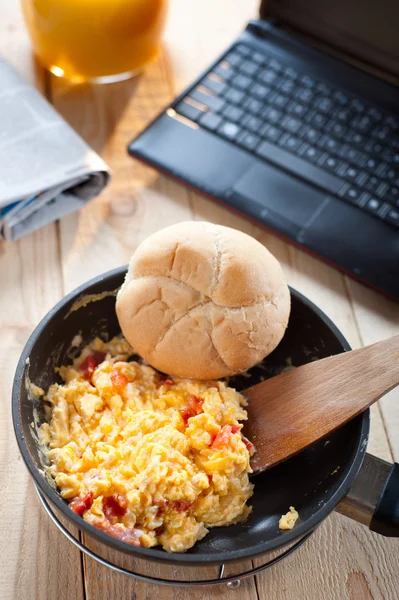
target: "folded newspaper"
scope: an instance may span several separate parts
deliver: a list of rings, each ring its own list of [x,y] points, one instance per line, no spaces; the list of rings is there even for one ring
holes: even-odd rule
[[[74,131],[39,93],[22,79],[9,65],[0,58],[0,239],[15,240],[28,233],[77,209],[99,194],[106,185],[110,176],[107,165]]]

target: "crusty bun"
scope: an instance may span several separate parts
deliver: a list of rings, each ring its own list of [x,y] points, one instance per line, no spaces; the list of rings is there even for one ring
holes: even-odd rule
[[[176,377],[198,379],[211,379],[223,377],[248,369],[260,361],[278,345],[284,334],[288,321],[290,309],[290,294],[279,263],[265,247],[253,238],[237,230],[204,222],[184,222],[163,229],[142,242],[132,257],[126,279],[117,297],[116,310],[123,334],[136,351],[156,369]]]

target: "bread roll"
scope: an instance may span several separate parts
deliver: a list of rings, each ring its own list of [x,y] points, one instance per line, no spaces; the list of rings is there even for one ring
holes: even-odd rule
[[[237,230],[204,222],[182,222],[159,231],[141,243],[132,257],[125,281],[117,296],[116,310],[123,334],[136,351],[155,368],[172,376],[195,379],[215,379],[235,374],[253,366],[274,350],[284,335],[290,313],[290,294],[279,263],[265,247],[253,238]]]

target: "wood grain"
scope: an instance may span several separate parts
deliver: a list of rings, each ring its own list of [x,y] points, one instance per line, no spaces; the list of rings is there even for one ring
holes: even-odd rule
[[[244,429],[245,434],[255,445],[257,450],[251,461],[252,470],[261,472],[289,458],[337,429],[358,415],[399,384],[399,335],[384,341],[309,363],[257,384],[243,392],[248,401],[248,421]]]
[[[166,225],[190,218],[209,220],[246,231],[264,243],[280,259],[290,284],[309,297],[331,317],[354,347],[384,339],[398,332],[398,308],[357,284],[349,282],[336,271],[231,212],[172,182],[129,158],[125,150],[126,144],[174,94],[185,86],[239,33],[246,21],[256,15],[258,0],[221,0],[217,1],[171,0],[171,10],[163,53],[137,80],[111,86],[69,86],[59,80],[46,78],[53,102],[83,137],[102,154],[114,170],[112,183],[102,196],[81,211],[24,239],[21,243],[0,247],[0,273],[2,277],[0,292],[0,399],[4,408],[0,416],[1,484],[2,517],[0,543],[4,565],[0,575],[0,597],[6,600],[79,599],[97,600],[114,599],[205,599],[221,596],[283,600],[398,600],[398,541],[381,538],[338,514],[329,518],[301,550],[254,580],[246,581],[239,590],[227,591],[226,587],[193,589],[166,588],[137,582],[99,566],[90,559],[84,559],[84,587],[82,583],[78,552],[58,533],[39,508],[15,445],[8,406],[14,366],[27,336],[42,315],[62,294],[96,274],[126,262],[142,239]],[[36,68],[20,18],[18,1],[0,0],[0,49],[16,68],[32,81],[42,81],[42,71]],[[377,405],[372,409],[372,431],[369,450],[390,461],[394,450],[397,459],[399,432],[398,412],[385,405],[382,412]],[[175,574],[173,568],[140,563],[106,550],[116,560],[167,577]],[[186,577],[186,570],[179,569],[178,576]],[[94,544],[95,551],[103,550]]]
[[[0,598],[7,600],[48,600],[73,598],[83,600],[82,573],[79,552],[70,545],[65,544],[64,538],[50,523],[38,504],[34,490],[16,444],[11,419],[11,387],[16,364],[23,347],[34,326],[62,295],[57,233],[56,225],[51,225],[15,244],[0,244],[0,422],[0,495],[1,517],[0,552],[2,559],[2,568],[0,572]],[[26,79],[41,88],[44,80],[43,72],[37,68],[30,51],[28,38],[24,31],[18,2],[0,1],[0,51]]]

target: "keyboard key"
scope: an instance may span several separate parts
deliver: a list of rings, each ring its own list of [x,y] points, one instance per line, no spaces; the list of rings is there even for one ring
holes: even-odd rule
[[[228,81],[235,75],[235,71],[229,66],[227,62],[223,62],[218,65],[213,69],[213,73],[214,73],[226,81]]]
[[[394,186],[389,188],[386,194],[385,199],[392,204],[398,207],[399,207],[399,188]]]
[[[243,122],[245,128],[253,132],[258,132],[264,123],[263,120],[258,117],[252,116],[248,116]]]
[[[324,135],[319,141],[319,146],[330,152],[336,155],[339,151],[341,144],[339,141],[326,135]]]
[[[397,130],[399,127],[399,119],[395,117],[389,115],[383,121],[386,126],[394,130]]]
[[[342,186],[341,180],[337,177],[328,173],[305,160],[294,155],[281,148],[264,140],[256,150],[256,153],[263,158],[292,173],[320,187],[335,195]]]
[[[274,96],[269,98],[269,102],[276,106],[280,109],[282,109],[288,104],[289,100],[286,95],[280,94],[275,94]]]
[[[189,103],[184,101],[183,101],[178,104],[176,108],[176,112],[181,115],[192,121],[197,121],[205,112]]]
[[[399,153],[395,153],[392,158],[392,162],[396,165],[399,165]]]
[[[340,148],[338,153],[340,157],[355,165],[360,168],[364,168],[364,166],[367,156],[363,153],[358,150],[347,145],[345,145]]]
[[[371,128],[374,124],[374,123],[370,117],[366,116],[361,116],[357,115],[351,120],[350,125],[355,130],[361,132],[359,133],[367,134]]]
[[[261,138],[253,133],[242,132],[239,136],[238,135],[237,141],[241,146],[251,151],[253,151],[256,147],[261,141]]]
[[[323,167],[333,172],[338,172],[339,167],[341,166],[341,162],[336,158],[327,154],[323,154],[319,159],[318,162],[317,160],[319,166]]]
[[[295,94],[296,99],[297,99],[306,104],[310,102],[312,100],[313,96],[313,91],[308,88],[298,88]]]
[[[353,186],[349,184],[345,184],[342,188],[339,193],[340,196],[346,199],[350,202],[357,205],[361,196],[361,192],[358,188]]]
[[[290,67],[286,67],[283,71],[284,76],[290,78],[294,80],[296,80],[298,76],[298,74],[294,69]]]
[[[385,141],[389,139],[390,135],[390,130],[389,128],[385,126],[386,127],[377,127],[372,130],[370,135],[375,138],[381,141]]]
[[[344,93],[340,91],[338,91],[333,94],[333,98],[342,106],[345,106],[349,104],[349,97]]]
[[[364,149],[368,152],[380,155],[383,151],[384,147],[379,142],[375,142],[375,140],[369,140],[365,143]]]
[[[229,53],[224,57],[224,60],[228,62],[228,64],[232,67],[237,67],[243,60],[243,59],[242,55],[236,52],[233,51]]]
[[[274,70],[265,68],[259,71],[257,75],[258,79],[263,83],[267,84],[268,85],[275,83],[273,82],[278,78],[277,74]]]
[[[351,108],[356,112],[358,113],[362,113],[365,111],[365,107],[366,108],[364,103],[358,99],[353,99],[350,104]]]
[[[204,105],[214,112],[217,112],[221,110],[225,104],[225,102],[223,99],[213,95],[206,93],[197,88],[191,92],[189,97],[200,103]]]
[[[225,122],[218,128],[218,132],[224,137],[230,140],[234,140],[240,132],[241,131],[240,127],[236,124],[231,122]]]
[[[256,83],[251,89],[251,95],[257,98],[258,99],[264,100],[267,98],[271,91],[269,87]]]
[[[321,133],[317,130],[306,125],[303,125],[299,131],[299,135],[303,137],[306,141],[311,143],[314,144],[321,137]]]
[[[390,209],[384,218],[385,221],[395,226],[395,227],[399,227],[399,210],[394,209]]]
[[[390,168],[390,167],[387,163],[381,162],[380,162],[376,170],[376,174],[381,178],[386,179],[388,178],[388,172],[391,176],[390,178],[391,180],[395,179],[396,174],[394,170]]]
[[[306,113],[308,109],[307,108],[307,107],[302,104],[296,102],[292,102],[286,108],[287,112],[295,116],[299,117],[303,117]]]
[[[252,98],[249,98],[245,101],[244,106],[247,110],[248,111],[255,115],[257,115],[262,111],[264,107],[264,103],[256,99]]]
[[[285,116],[281,122],[281,126],[285,129],[291,133],[297,133],[301,127],[302,123],[299,120],[289,116]]]
[[[376,121],[380,121],[381,120],[383,116],[381,112],[377,109],[373,107],[372,107],[368,109],[366,114],[371,118]]]
[[[299,82],[303,85],[309,88],[314,88],[316,84],[314,80],[314,79],[307,75],[301,75],[299,78]]]
[[[340,139],[344,138],[348,130],[346,126],[333,120],[330,120],[326,125],[325,129],[333,136],[336,138]]]
[[[271,142],[277,142],[282,135],[283,133],[280,129],[272,125],[265,125],[260,131],[261,134],[263,138],[268,140]]]
[[[263,64],[266,60],[266,56],[258,52],[254,52],[251,56],[252,60],[253,60],[259,64]]]
[[[397,170],[389,167],[384,176],[386,180],[391,181],[389,182],[395,181],[398,175],[398,171]]]
[[[227,101],[234,104],[240,104],[245,96],[244,92],[233,88],[229,88],[226,92],[223,98]]]
[[[281,71],[283,69],[283,65],[277,60],[273,58],[268,62],[269,67],[276,71],[277,72]]]
[[[277,88],[281,91],[288,95],[292,93],[293,92],[295,88],[295,84],[293,80],[289,79],[281,79],[276,85]]]
[[[256,72],[258,71],[259,67],[259,65],[251,60],[246,60],[240,64],[238,68],[239,71],[245,75],[251,77],[253,77]]]
[[[276,109],[271,107],[266,107],[263,113],[263,117],[270,123],[274,124],[279,122],[282,118],[283,117],[283,113]]]
[[[323,113],[329,114],[333,107],[333,103],[332,101],[329,97],[325,96],[318,96],[320,97],[316,97],[316,99],[314,103],[314,106]]]
[[[375,191],[375,195],[382,199],[384,199],[389,187],[386,183],[382,182],[376,189]]]
[[[217,79],[212,78],[211,76],[207,76],[201,83],[204,87],[218,95],[222,94],[225,89],[227,84],[224,82]]]
[[[378,214],[378,213],[382,206],[382,201],[374,197],[372,197],[364,206],[365,210],[373,214]]]
[[[372,171],[375,171],[377,165],[377,161],[375,159],[371,158],[370,158],[366,160],[365,165],[366,168]]]
[[[231,81],[231,82],[233,86],[242,90],[246,90],[250,87],[252,83],[252,79],[251,78],[241,74],[237,74]]]
[[[372,193],[375,191],[380,184],[380,179],[374,176],[368,176],[368,178],[364,181],[363,185],[365,189]]]
[[[251,49],[247,46],[243,44],[239,44],[235,46],[235,50],[244,56],[249,56],[251,53]]]
[[[232,106],[227,106],[224,111],[223,114],[226,118],[228,121],[236,123],[242,119],[245,113],[242,109],[234,105]]]
[[[345,178],[353,181],[357,178],[359,174],[359,170],[349,165],[344,166],[346,167],[341,167],[340,174]]]
[[[342,122],[348,123],[352,115],[352,111],[348,108],[341,108],[341,109],[337,111],[334,115],[335,118]]]
[[[222,117],[214,113],[210,112],[206,112],[201,118],[200,116],[199,122],[202,126],[212,131],[216,130],[221,124],[222,122]]]
[[[300,139],[294,136],[290,136],[289,134],[284,134],[280,140],[279,141],[279,145],[288,150],[292,152],[296,152],[303,143],[304,142]]]
[[[305,159],[311,162],[316,162],[317,160],[321,155],[321,151],[315,147],[307,144],[304,144],[301,148],[299,152],[300,157],[301,156]]]
[[[347,131],[345,137],[345,142],[348,143],[352,142],[352,143],[363,146],[365,141],[365,137],[361,134],[357,132],[351,130]]]
[[[309,111],[306,116],[305,120],[309,123],[314,127],[321,129],[324,127],[327,122],[328,118],[326,116],[319,113],[315,111]]]

